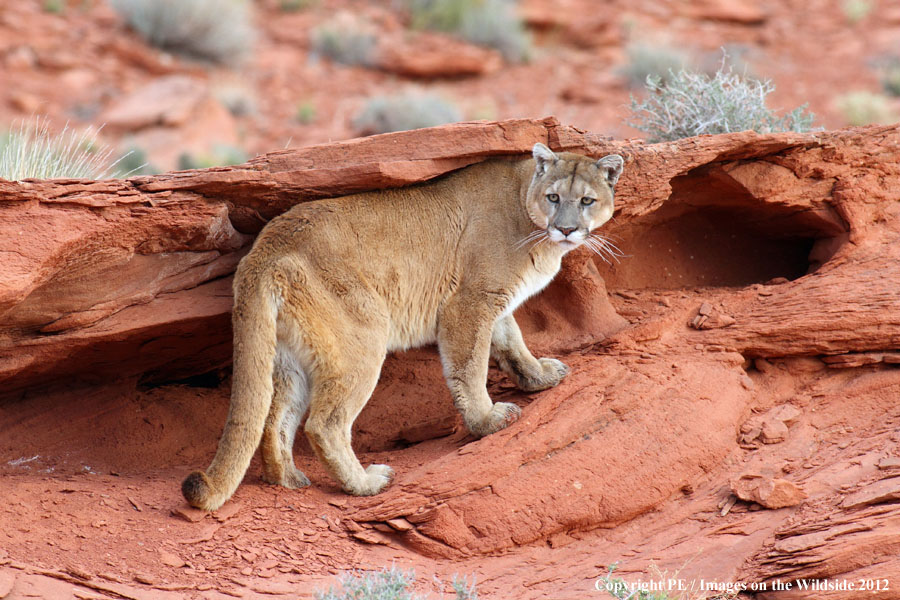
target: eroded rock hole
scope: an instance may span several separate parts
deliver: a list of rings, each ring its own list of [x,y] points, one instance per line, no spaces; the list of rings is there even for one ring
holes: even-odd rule
[[[798,197],[788,197],[779,189],[769,190],[770,194],[762,195],[735,175],[745,175],[731,163],[699,168],[672,180],[672,193],[666,202],[655,211],[621,226],[613,223],[606,232],[627,257],[602,269],[609,288],[655,288],[670,289],[713,286],[743,286],[782,278],[793,280],[816,270],[831,257],[846,237],[844,222],[822,199],[811,198],[810,190],[787,189]],[[756,178],[764,177],[759,170],[787,170],[774,164],[753,162]]]

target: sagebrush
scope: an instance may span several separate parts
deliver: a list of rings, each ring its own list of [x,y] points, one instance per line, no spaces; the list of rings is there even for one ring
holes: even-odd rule
[[[209,152],[200,154],[182,153],[178,159],[178,169],[183,170],[204,169],[219,166],[229,166],[244,163],[249,159],[249,155],[242,149],[237,147],[221,144],[216,144]]]
[[[373,66],[376,61],[377,37],[373,28],[366,22],[348,13],[341,13],[315,28],[312,33],[312,48],[315,54],[326,57],[337,62],[350,65]]]
[[[409,12],[413,28],[437,30],[457,35],[470,42],[499,50],[506,60],[513,62],[523,62],[529,60],[531,53],[531,40],[523,23],[516,13],[516,3],[511,0],[405,0],[406,7]]]
[[[883,67],[881,79],[882,88],[889,96],[900,97],[900,58],[892,57]]]
[[[891,98],[885,95],[863,90],[849,92],[840,96],[836,100],[836,105],[849,126],[861,126],[871,124],[889,124],[898,121],[898,116]]]
[[[631,102],[632,119],[630,125],[648,134],[651,142],[669,141],[704,134],[716,134],[750,130],[762,133],[785,131],[810,132],[815,115],[806,112],[805,104],[780,117],[766,106],[766,98],[775,88],[771,81],[741,77],[723,64],[713,76],[684,69],[671,73],[666,81],[654,76],[648,76],[646,84],[647,98],[639,103],[632,95]]]
[[[677,72],[687,67],[689,62],[688,56],[684,52],[665,45],[652,45],[644,43],[631,43],[626,48],[626,63],[620,70],[632,87],[639,87],[645,84],[648,77],[656,77],[665,82],[671,73]]]
[[[105,179],[119,176],[117,161],[113,159],[113,150],[97,141],[95,131],[89,128],[80,132],[70,128],[67,124],[59,134],[52,134],[47,118],[36,118],[22,123],[0,136],[0,177],[9,180],[63,178]]]
[[[414,595],[407,589],[415,580],[414,570],[406,571],[394,567],[368,572],[354,571],[346,573],[339,577],[340,585],[337,589],[333,587],[326,592],[316,591],[316,600],[427,600],[424,596]],[[452,585],[456,596],[456,600],[478,600],[478,595],[474,581],[470,584],[466,578],[454,577]]]
[[[436,96],[407,94],[407,95],[374,97],[368,101],[363,110],[353,121],[354,128],[362,135],[367,135],[422,128],[460,121],[462,117],[460,112],[453,104]]]
[[[256,38],[256,31],[252,23],[251,6],[248,0],[110,0],[113,7],[124,17],[128,24],[151,44],[162,49],[191,58],[233,66],[243,63],[249,56]]]

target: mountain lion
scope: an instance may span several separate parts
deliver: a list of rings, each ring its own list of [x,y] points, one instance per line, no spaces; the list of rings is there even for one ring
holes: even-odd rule
[[[542,144],[535,144],[532,159],[493,159],[416,186],[299,204],[273,220],[260,233],[250,253],[239,263],[234,280],[234,358],[232,400],[217,452],[207,471],[190,473],[181,486],[185,499],[196,508],[216,510],[236,491],[259,444],[265,481],[295,489],[310,483],[294,463],[292,449],[296,432],[308,408],[305,430],[314,452],[348,494],[371,495],[382,491],[392,479],[392,468],[374,463],[364,469],[351,448],[351,427],[375,388],[386,353],[437,342],[448,387],[469,431],[480,438],[514,423],[522,411],[513,403],[492,403],[485,387],[490,356],[525,391],[543,390],[559,384],[569,369],[555,358],[535,358],[526,347],[512,312],[525,300],[545,287],[558,272],[562,256],[583,243],[597,252],[610,249],[603,238],[591,233],[613,215],[613,188],[623,169],[623,159],[615,154],[596,160],[570,153],[556,154]]]

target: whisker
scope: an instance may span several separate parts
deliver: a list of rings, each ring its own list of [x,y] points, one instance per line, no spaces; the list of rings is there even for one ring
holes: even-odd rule
[[[627,255],[614,243],[607,238],[598,234],[592,234],[592,238],[599,243],[612,255],[618,257],[626,257]]]
[[[595,240],[586,237],[585,242],[589,249],[594,253],[599,256],[602,260],[608,264],[612,264],[606,257],[598,246]]]
[[[543,235],[547,235],[544,230],[537,230],[532,232],[524,238],[515,245],[515,249],[520,249],[529,243],[539,238]]]
[[[524,245],[540,236],[541,232],[539,231],[535,231],[530,233],[530,234],[526,236],[515,245],[516,249],[523,247]]]
[[[602,236],[598,235],[593,235],[593,241],[596,246],[604,252],[608,256],[617,263],[620,263],[619,258],[625,256],[617,247]]]

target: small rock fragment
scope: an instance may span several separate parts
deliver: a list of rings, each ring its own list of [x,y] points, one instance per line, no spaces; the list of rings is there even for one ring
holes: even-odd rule
[[[757,474],[746,474],[731,483],[732,491],[738,498],[746,501],[755,502],[767,508],[774,509],[797,505],[808,497],[806,493],[792,482],[783,479],[767,477]]]
[[[296,597],[297,590],[296,585],[287,583],[277,582],[265,582],[254,582],[250,588],[252,590],[257,593],[266,595],[292,597]]]
[[[187,506],[173,508],[170,513],[189,522],[198,522],[204,519],[209,513]]]
[[[721,314],[717,316],[718,326],[724,328],[735,324],[736,320],[732,316],[725,314]]]
[[[181,568],[186,565],[185,561],[173,553],[163,550],[159,551],[160,556],[160,560],[164,565],[175,568]]]
[[[195,537],[178,541],[182,544],[193,544],[208,541],[212,539],[219,526],[216,522],[202,526],[197,532]]]
[[[16,581],[16,575],[12,571],[5,570],[0,572],[0,599],[7,597],[11,593]]]
[[[77,578],[87,581],[91,580],[93,576],[80,567],[75,565],[70,565],[65,568],[65,573]]]
[[[709,303],[705,302],[701,304],[698,310],[698,314],[704,316],[709,316],[712,312],[712,307]]]
[[[734,506],[738,499],[735,495],[730,495],[721,508],[719,515],[722,517],[726,516]]]
[[[868,485],[861,490],[845,497],[841,504],[842,508],[852,508],[900,500],[900,478],[896,477],[891,477],[886,479],[880,480]]]
[[[772,410],[772,417],[780,421],[786,425],[790,426],[797,422],[802,413],[799,409],[791,404],[784,404]]]
[[[351,519],[344,519],[343,524],[346,529],[352,533],[358,532],[363,530],[363,527],[356,522]]]
[[[884,457],[877,463],[877,468],[883,470],[896,469],[900,469],[900,457]]]
[[[787,438],[788,432],[788,427],[781,421],[773,418],[764,421],[761,428],[761,432],[759,437],[762,442],[766,444],[773,444],[781,442]]]
[[[762,427],[757,425],[751,428],[747,431],[742,433],[739,439],[739,443],[746,445],[752,445],[760,436],[762,432]]]
[[[390,519],[385,522],[395,530],[402,532],[409,531],[413,529],[413,525],[404,518],[400,517],[398,518]]]
[[[227,503],[216,511],[212,513],[214,518],[221,523],[226,521],[238,513],[242,507],[240,503],[236,502]]]
[[[358,540],[367,543],[377,545],[388,545],[392,542],[391,538],[383,533],[373,530],[364,530],[364,531],[353,533],[352,536]]]
[[[852,368],[880,363],[885,356],[881,353],[850,353],[823,357],[822,360],[829,368]]]

